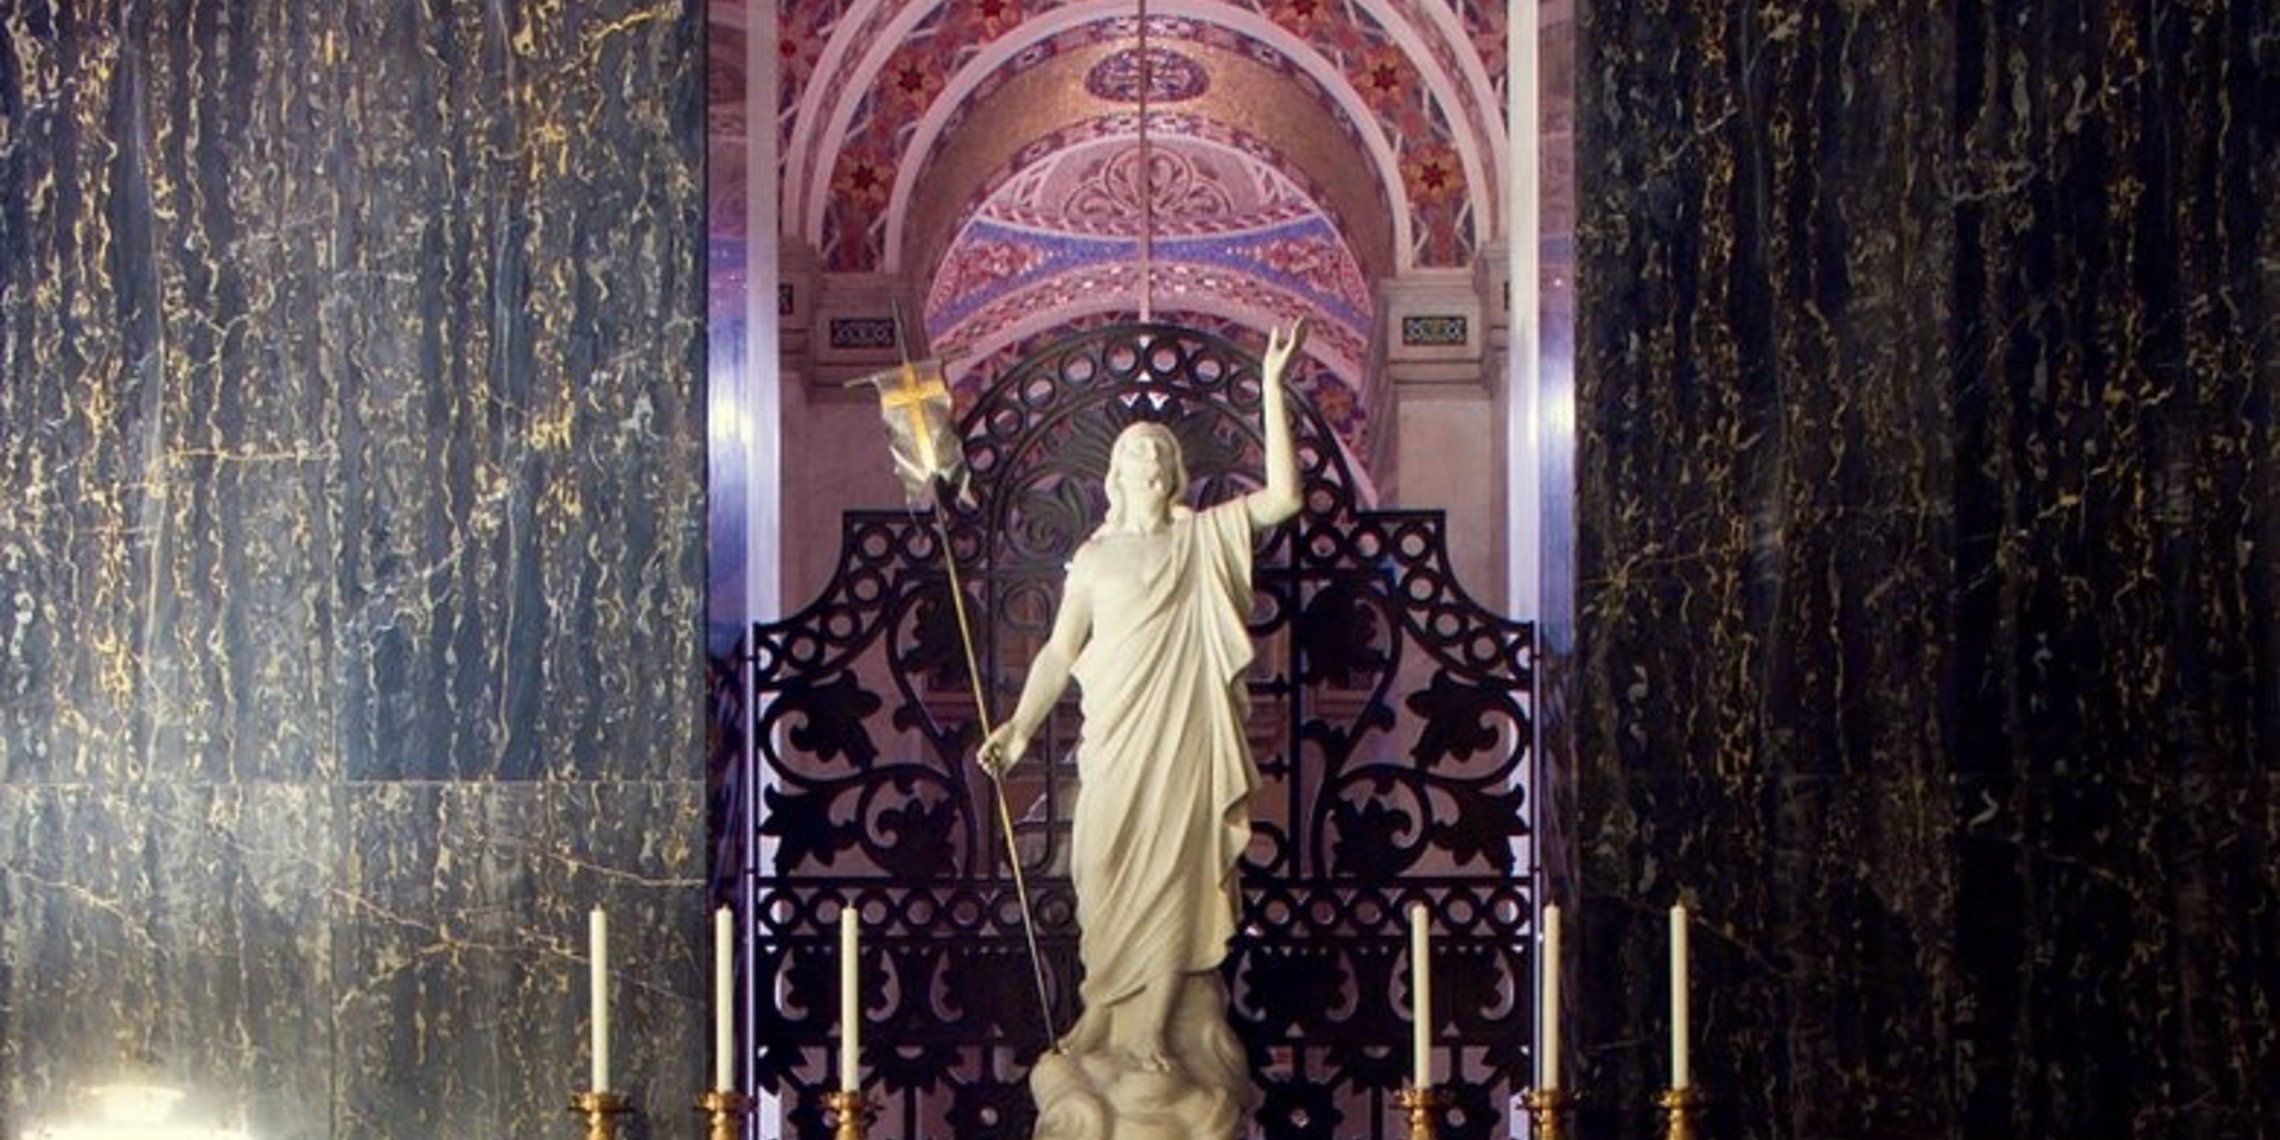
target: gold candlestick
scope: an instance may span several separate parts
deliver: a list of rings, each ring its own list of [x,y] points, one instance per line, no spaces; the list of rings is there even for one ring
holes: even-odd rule
[[[1532,1135],[1540,1140],[1563,1140],[1567,1135],[1566,1118],[1574,1107],[1575,1099],[1573,1094],[1561,1089],[1534,1089],[1527,1093],[1525,1100],[1532,1122]]]
[[[1437,1134],[1434,1111],[1447,1104],[1447,1099],[1438,1089],[1430,1087],[1423,1088],[1407,1087],[1397,1092],[1397,1102],[1407,1111],[1411,1140],[1434,1140]]]
[[[875,1112],[859,1090],[842,1089],[826,1094],[824,1100],[827,1111],[836,1117],[835,1140],[864,1140],[866,1129]]]
[[[698,1101],[699,1109],[709,1114],[710,1124],[708,1135],[709,1140],[737,1140],[742,1131],[742,1120],[754,1105],[753,1099],[733,1091],[721,1089],[707,1092]]]
[[[631,1104],[629,1099],[617,1093],[596,1090],[578,1094],[571,1100],[570,1111],[587,1117],[587,1140],[614,1140],[617,1116],[630,1112]]]
[[[1699,1087],[1688,1086],[1668,1089],[1659,1097],[1659,1104],[1667,1115],[1666,1140],[1697,1140],[1699,1134],[1697,1122],[1708,1102],[1708,1097]]]

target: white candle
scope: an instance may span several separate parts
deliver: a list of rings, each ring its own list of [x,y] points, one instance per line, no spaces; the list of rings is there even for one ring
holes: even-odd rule
[[[733,943],[731,910],[723,906],[714,912],[714,1013],[715,1088],[724,1091],[734,1090],[735,1082],[733,995]]]
[[[1561,1087],[1561,911],[1555,903],[1544,907],[1541,978],[1542,986],[1539,1006],[1543,1023],[1538,1088],[1544,1091],[1555,1091]]]
[[[1431,984],[1428,910],[1421,902],[1410,907],[1410,945],[1413,979],[1413,1087],[1424,1089],[1431,1087]]]
[[[840,1062],[840,1088],[844,1091],[859,1091],[859,1054],[860,1050],[859,941],[856,907],[851,901],[840,910],[841,988],[841,1017],[843,1029]]]
[[[1689,1026],[1687,911],[1683,904],[1671,907],[1669,942],[1671,981],[1671,1046],[1672,1088],[1681,1089],[1690,1087],[1690,1071],[1688,1050]]]
[[[589,915],[591,1036],[590,1045],[590,1074],[591,1092],[608,1092],[610,1071],[608,1043],[609,1029],[607,928],[606,913],[599,908],[594,908]]]

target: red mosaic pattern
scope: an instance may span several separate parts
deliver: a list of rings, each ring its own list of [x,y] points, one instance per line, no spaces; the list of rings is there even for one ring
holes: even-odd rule
[[[1134,176],[1140,147],[1134,137],[1106,134],[1063,140],[1032,165],[1000,183],[991,197],[966,211],[972,220],[944,256],[925,305],[930,328],[952,319],[960,301],[1001,286],[1012,274],[992,276],[991,271],[1018,266],[1021,273],[1127,255],[1100,243],[1135,241],[1151,221],[1159,263],[1195,258],[1244,265],[1290,292],[1321,300],[1330,311],[1316,316],[1352,324],[1357,338],[1365,332],[1372,303],[1369,286],[1354,255],[1313,199],[1270,161],[1221,127],[1216,147],[1182,139],[1152,147],[1152,218],[1141,209],[1142,181]],[[999,247],[1009,242],[1027,242],[1032,252],[1017,260]],[[1094,238],[1088,247],[1070,239]]]
[[[1251,253],[1259,262],[1270,267],[1278,276],[1302,282],[1316,292],[1339,297],[1359,311],[1369,311],[1369,287],[1353,257],[1340,245],[1327,239],[1307,240],[1271,239],[1252,246]]]
[[[800,3],[779,7],[778,63],[780,79],[780,104],[787,128],[793,111],[812,82],[824,49],[838,23],[857,5],[857,0],[804,0]],[[789,145],[788,131],[782,142]]]
[[[1326,189],[1302,178],[1302,169],[1282,161],[1274,146],[1201,115],[1151,115],[1152,132],[1161,137],[1207,143],[1226,156],[1240,156],[1247,168],[1238,178],[1220,177],[1223,184],[1238,182],[1249,188],[1239,214],[1165,213],[1155,218],[1156,234],[1171,236],[1194,236],[1271,228],[1321,211]],[[1062,197],[1051,189],[1066,156],[1109,142],[1122,143],[1136,138],[1136,120],[1131,116],[1115,116],[1076,124],[1043,138],[1015,159],[1015,167],[994,175],[962,213],[970,219],[988,219],[1019,227],[1072,234],[1137,234],[1139,229],[1128,224],[1096,230],[1063,208]],[[1339,228],[1339,219],[1331,218],[1331,227]]]
[[[1450,115],[1431,95],[1416,64],[1355,0],[1249,0],[1253,10],[1304,37],[1344,73],[1378,118],[1377,129],[1395,144],[1406,193],[1411,198],[1414,244],[1409,255],[1423,267],[1468,264],[1478,243],[1461,162],[1456,162]],[[1058,5],[996,0],[947,4],[904,38],[863,100],[845,139],[840,140],[830,167],[835,188],[847,177],[860,186],[881,178],[890,186],[902,163],[924,159],[902,153],[931,96],[976,53],[1015,27],[1022,15]],[[867,200],[827,208],[820,240],[827,268],[850,271],[876,270],[884,261],[882,207]],[[1084,28],[1024,54],[1009,70],[1015,72],[1049,58],[1074,39],[1092,42],[1131,34],[1130,21],[1113,21]],[[1195,20],[1151,20],[1168,37],[1205,34]],[[1423,35],[1443,69],[1458,63],[1443,36]],[[1460,5],[1455,9],[1462,20],[1482,22],[1492,5]],[[1467,107],[1456,109],[1475,131],[1494,108]],[[887,4],[869,16],[861,34],[883,34]],[[1501,35],[1482,23],[1478,35],[1499,44],[1496,72],[1501,73]],[[807,17],[814,31],[823,31],[824,15]],[[835,24],[841,8],[822,4]]]
[[[1000,240],[979,240],[960,243],[945,260],[934,277],[931,298],[948,298],[979,292],[998,282],[1036,271],[1048,262],[1047,253],[1029,244]],[[929,300],[930,309],[940,302]]]

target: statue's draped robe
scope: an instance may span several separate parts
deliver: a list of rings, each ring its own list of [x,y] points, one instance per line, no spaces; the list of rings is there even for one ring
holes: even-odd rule
[[[1244,732],[1247,704],[1242,675],[1254,655],[1246,621],[1250,609],[1253,533],[1245,506],[1238,500],[1198,513],[1179,512],[1163,534],[1124,542],[1096,537],[1077,558],[1118,560],[1116,565],[1090,567],[1093,632],[1072,670],[1082,689],[1083,726],[1078,761],[1081,784],[1073,824],[1072,878],[1078,901],[1086,1010],[1102,1010],[1160,977],[1215,969],[1222,961],[1236,918],[1235,865],[1249,837],[1248,800],[1259,780]]]

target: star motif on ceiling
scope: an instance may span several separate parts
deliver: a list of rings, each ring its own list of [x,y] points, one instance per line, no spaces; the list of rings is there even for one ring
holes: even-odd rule
[[[1383,98],[1398,96],[1405,85],[1403,76],[1399,67],[1389,61],[1377,61],[1367,67],[1362,85],[1365,90]]]
[[[884,172],[870,163],[858,161],[847,166],[836,181],[836,189],[846,197],[875,205],[884,203],[888,195],[889,181]]]
[[[1463,187],[1463,179],[1454,156],[1444,150],[1437,149],[1405,159],[1403,163],[1404,178],[1414,198],[1421,204],[1431,204],[1448,200],[1460,193]]]
[[[1301,26],[1310,24],[1326,15],[1326,5],[1319,0],[1283,0],[1275,6],[1277,15],[1285,21]]]

